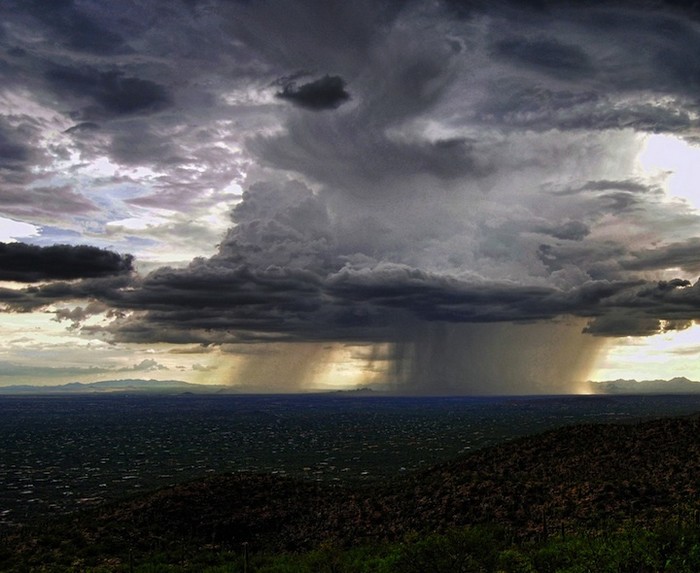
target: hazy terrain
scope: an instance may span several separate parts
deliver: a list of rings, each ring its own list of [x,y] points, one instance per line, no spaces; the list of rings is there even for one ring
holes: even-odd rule
[[[89,507],[130,494],[218,473],[249,471],[292,476],[320,482],[372,482],[441,463],[482,447],[556,427],[584,422],[619,421],[700,411],[700,396],[616,396],[474,398],[464,397],[424,398],[340,395],[276,396],[138,395],[102,394],[71,396],[5,396],[0,401],[0,524],[21,523],[43,515]]]

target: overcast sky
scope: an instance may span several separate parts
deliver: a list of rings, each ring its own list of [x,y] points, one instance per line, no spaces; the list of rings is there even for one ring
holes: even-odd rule
[[[700,317],[700,130],[700,13],[679,2],[397,2],[181,0],[138,2],[16,0],[0,4],[0,303],[0,385],[132,377],[174,378],[278,391],[379,383],[412,393],[514,393],[579,391],[590,377],[697,377],[700,340],[693,320]]]

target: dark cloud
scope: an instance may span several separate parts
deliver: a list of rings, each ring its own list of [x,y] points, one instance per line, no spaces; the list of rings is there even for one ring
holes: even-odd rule
[[[516,68],[510,73],[494,74],[492,87],[477,108],[477,117],[489,125],[499,123],[505,128],[588,130],[630,129],[655,133],[689,133],[697,124],[697,68],[693,56],[700,44],[700,34],[685,12],[663,2],[633,6],[624,1],[611,4],[589,3],[584,11],[572,4],[547,3],[547,11],[530,10],[525,3],[505,10],[502,3],[487,11],[507,30],[510,22],[518,20],[519,37],[495,32],[492,36],[492,55],[502,62],[512,63]]]
[[[683,271],[696,274],[700,273],[700,238],[694,237],[685,241],[671,244],[658,246],[652,249],[645,249],[637,251],[631,253],[631,258],[621,262],[623,268],[637,271],[679,269]]]
[[[684,281],[698,272],[700,219],[688,205],[668,200],[662,174],[643,173],[636,162],[645,134],[659,133],[690,137],[697,131],[700,35],[685,9],[669,2],[577,4],[565,1],[434,3],[368,1],[211,2],[163,3],[55,2],[40,12],[41,2],[14,3],[4,11],[2,75],[9,109],[0,120],[0,215],[45,226],[34,242],[71,241],[143,247],[150,274],[130,274],[131,260],[120,256],[89,274],[90,257],[63,275],[45,260],[48,250],[25,254],[26,267],[6,267],[16,280],[46,282],[0,291],[7,308],[25,311],[83,298],[87,304],[56,313],[77,331],[115,341],[226,344],[280,341],[383,342],[397,378],[422,389],[423,377],[450,391],[469,370],[502,389],[497,380],[528,375],[532,389],[539,373],[551,382],[558,375],[526,368],[528,361],[567,367],[554,353],[560,337],[548,338],[534,324],[541,321],[576,340],[660,332],[700,317],[698,287]],[[112,324],[87,322],[85,318],[112,308]],[[500,348],[504,343],[529,350],[510,363],[513,350]],[[67,259],[69,247],[59,246],[55,261]],[[232,205],[228,232],[224,206]],[[155,267],[166,255],[172,266]],[[312,70],[286,78],[290,70]]]
[[[555,238],[565,240],[580,241],[590,234],[590,227],[586,224],[580,221],[569,221],[556,226],[542,226],[537,229],[539,232],[553,236]]]
[[[485,121],[492,121],[497,119],[505,123],[519,125],[558,125],[567,121],[577,121],[576,116],[584,112],[591,113],[601,101],[601,95],[593,91],[582,91],[556,90],[542,86],[530,86],[510,80],[498,80],[495,84],[491,97],[480,105],[480,111]]]
[[[592,279],[597,280],[619,280],[624,275],[621,271],[620,262],[629,255],[627,247],[616,242],[602,240],[604,241],[582,241],[566,244],[559,243],[555,244],[541,244],[538,248],[538,257],[545,266],[551,273],[569,268],[576,269]]]
[[[129,277],[132,258],[89,247],[33,247],[22,244],[3,245],[3,279],[29,281],[85,278],[74,283],[56,282],[19,291],[2,291],[0,298],[11,308],[27,310],[69,299],[97,300],[108,307],[137,314],[116,320],[108,330],[116,339],[143,342],[161,340],[184,343],[290,340],[395,340],[404,322],[469,323],[548,321],[564,315],[593,318],[587,333],[616,336],[629,331],[634,320],[641,321],[638,332],[658,330],[662,320],[691,320],[700,315],[699,287],[681,279],[654,283],[624,276],[624,272],[651,269],[665,259],[693,266],[696,261],[690,257],[697,241],[631,253],[622,244],[590,241],[588,226],[575,220],[533,229],[540,235],[547,234],[563,243],[539,246],[540,261],[553,273],[572,267],[587,273],[588,279],[568,287],[511,281],[461,278],[445,272],[430,271],[403,263],[376,260],[341,241],[327,202],[300,182],[287,182],[282,184],[259,183],[250,187],[232,213],[234,225],[211,258],[199,258],[180,269],[163,267],[142,278]],[[482,251],[490,262],[506,256],[508,252]],[[519,227],[512,236],[514,243],[528,227]],[[611,259],[620,261],[616,267],[604,267]],[[80,322],[78,315],[64,317]],[[591,186],[608,188],[610,183]]]
[[[283,136],[257,138],[248,142],[249,148],[275,167],[303,173],[319,181],[335,186],[338,181],[362,194],[372,191],[367,182],[375,184],[386,179],[420,176],[430,176],[448,180],[471,174],[478,177],[488,174],[492,169],[487,159],[480,155],[471,141],[462,138],[458,139],[431,141],[392,140],[371,126],[361,129],[361,118],[349,117],[342,120],[339,125],[301,123],[290,125],[290,134]],[[339,130],[348,127],[342,140],[337,137]],[[384,192],[388,195],[395,192],[395,188],[387,187]]]
[[[692,284],[686,279],[674,279],[669,281],[659,281],[655,283],[646,283],[625,289],[608,298],[594,314],[599,315],[589,323],[584,332],[599,336],[648,336],[666,331],[683,329],[689,326],[700,317],[700,280]]]
[[[632,336],[632,324],[636,324],[636,335],[654,334],[666,328],[662,321],[688,321],[700,316],[700,296],[677,296],[676,291],[692,290],[681,280],[674,286],[640,286],[639,282],[592,281],[578,288],[565,291],[548,287],[521,286],[505,283],[471,283],[396,265],[383,265],[371,270],[342,270],[325,279],[309,271],[273,269],[265,272],[240,268],[232,272],[201,264],[182,271],[161,271],[147,279],[134,290],[117,295],[108,303],[146,313],[113,326],[112,333],[122,340],[145,342],[160,340],[184,342],[225,342],[287,340],[306,341],[355,339],[395,341],[402,324],[417,320],[438,323],[483,323],[551,320],[562,315],[594,317],[585,331],[591,334],[613,336]],[[47,298],[48,292],[41,292],[40,297]]]
[[[367,56],[369,61],[353,63],[364,66],[363,77],[357,83],[357,106],[339,109],[335,114],[297,114],[289,119],[284,132],[275,135],[250,138],[247,148],[272,167],[289,170],[317,180],[330,188],[364,195],[376,192],[375,185],[380,185],[380,194],[393,195],[400,186],[396,184],[380,184],[389,180],[406,179],[417,176],[451,180],[471,175],[479,177],[491,171],[487,153],[479,153],[478,142],[465,137],[427,137],[423,134],[404,132],[404,124],[432,111],[445,95],[455,77],[461,50],[458,43],[448,41],[442,37],[414,35],[401,31],[389,36],[378,51]],[[404,185],[402,193],[408,193],[410,185]]]
[[[6,304],[19,309],[33,308],[65,299],[96,297],[114,307],[146,313],[135,319],[116,323],[113,332],[119,339],[143,342],[161,340],[184,342],[232,342],[244,340],[336,340],[360,338],[392,340],[396,334],[393,328],[400,317],[434,321],[461,322],[489,322],[531,320],[556,316],[560,312],[575,309],[570,301],[558,300],[556,291],[548,288],[521,287],[505,284],[470,284],[404,267],[386,265],[367,271],[342,270],[327,279],[309,270],[272,268],[265,271],[240,266],[232,269],[223,268],[212,261],[200,261],[183,270],[161,269],[126,291],[108,290],[89,281],[74,285],[60,283],[30,289],[21,293],[14,291],[2,293]]]
[[[103,114],[119,116],[141,113],[150,113],[162,109],[170,104],[170,96],[164,87],[152,81],[134,77],[127,77],[120,71],[100,71],[90,68],[73,68],[62,66],[55,66],[46,71],[45,76],[50,86],[59,93],[71,96],[78,101],[88,98],[94,102],[81,110],[82,117],[98,117]]]
[[[282,91],[276,93],[276,97],[286,100],[300,107],[315,111],[335,109],[350,99],[350,94],[345,90],[346,82],[339,76],[326,75],[316,80],[299,85],[292,79],[283,79],[278,82],[282,85]]]
[[[658,334],[663,331],[659,318],[640,316],[633,313],[615,313],[617,314],[608,315],[591,320],[584,330],[585,333],[597,336],[616,337],[639,336],[645,337]]]
[[[243,267],[226,269],[201,262],[181,271],[163,269],[147,277],[138,289],[117,302],[126,308],[147,311],[147,315],[139,322],[150,329],[159,328],[165,333],[179,333],[178,339],[183,340],[192,332],[191,342],[198,342],[203,332],[209,332],[210,341],[238,340],[238,331],[255,338],[264,338],[274,335],[283,338],[304,338],[312,336],[314,322],[318,322],[322,304],[319,277],[310,271],[276,268],[256,270]],[[134,323],[120,329],[120,334],[128,337],[128,330]]]
[[[226,20],[223,26],[233,37],[251,47],[267,64],[281,67],[277,78],[291,70],[332,70],[343,77],[345,69],[354,72],[364,67],[378,45],[382,44],[390,27],[410,3],[405,0],[359,0],[351,5],[341,0],[330,0],[321,4],[314,1],[290,2],[227,2]]]
[[[668,82],[674,87],[682,89],[697,101],[697,90],[700,89],[700,65],[694,60],[686,60],[690,50],[700,49],[700,38],[698,38],[697,32],[694,32],[692,37],[688,38],[690,45],[681,45],[673,48],[660,50],[655,56],[656,64],[660,71],[664,71]],[[670,33],[676,33],[674,30]]]
[[[20,243],[0,243],[0,280],[13,281],[29,283],[48,280],[64,280],[101,277],[128,273],[132,271],[132,257],[89,246],[56,245],[47,247],[41,247]]]
[[[4,171],[21,172],[28,170],[36,159],[36,155],[35,148],[28,141],[27,132],[30,128],[21,126],[14,129],[0,120],[0,174]]]
[[[112,28],[101,24],[95,17],[81,10],[81,6],[72,0],[53,0],[49,2],[44,2],[40,0],[18,1],[11,0],[8,4],[7,8],[17,14],[24,14],[39,21],[46,31],[51,35],[51,39],[62,46],[83,52],[102,55],[109,55],[123,51],[123,37]]]
[[[122,315],[117,303],[121,298],[121,293],[123,289],[134,288],[134,280],[130,273],[122,272],[98,278],[72,278],[67,282],[48,279],[46,284],[29,286],[22,290],[0,287],[0,301],[5,304],[4,311],[13,312],[29,312],[44,308],[50,305],[68,301],[85,300],[93,302],[102,301],[113,306],[112,317]],[[25,274],[31,278],[29,271]]]
[[[392,309],[406,311],[424,320],[454,322],[491,322],[515,320],[531,320],[551,315],[556,290],[546,287],[525,286],[491,282],[483,284],[461,281],[448,276],[433,274],[401,265],[385,264],[370,270],[358,270],[344,269],[328,279],[328,291],[344,301],[351,301],[388,312]]]
[[[494,48],[494,53],[498,56],[509,60],[517,65],[529,67],[558,79],[573,80],[592,75],[594,68],[593,63],[583,50],[577,46],[562,43],[552,38],[514,38],[497,42]]]

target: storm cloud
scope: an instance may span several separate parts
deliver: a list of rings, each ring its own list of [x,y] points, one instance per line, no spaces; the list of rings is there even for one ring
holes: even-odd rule
[[[222,2],[171,2],[164,18],[161,2],[114,7],[114,17],[99,3],[60,2],[44,13],[36,2],[2,13],[12,23],[0,38],[8,80],[3,93],[13,110],[0,118],[0,216],[42,227],[35,245],[69,237],[76,244],[42,248],[21,242],[2,245],[0,279],[41,284],[0,290],[7,311],[51,308],[77,332],[119,343],[211,344],[246,358],[240,377],[274,377],[286,360],[293,389],[338,343],[368,345],[367,370],[382,362],[386,379],[400,390],[423,393],[564,392],[583,380],[606,339],[684,329],[700,317],[699,257],[700,215],[691,201],[670,194],[671,174],[642,168],[640,158],[650,135],[663,135],[694,145],[700,125],[696,55],[700,42],[697,14],[674,2],[577,4],[568,2],[425,3],[409,2]],[[63,301],[88,300],[86,306],[59,308]],[[89,322],[95,313],[109,313],[109,321]],[[271,388],[284,389],[284,382],[267,380]]]
[[[290,102],[300,107],[316,111],[337,108],[349,99],[351,95],[345,90],[346,84],[341,77],[327,75],[316,80],[298,85],[293,79],[284,79],[279,82],[283,86],[282,90],[276,93],[276,97]]]
[[[87,117],[104,115],[115,116],[157,111],[169,104],[169,97],[165,89],[157,83],[135,77],[125,77],[120,71],[99,71],[90,68],[79,69],[55,66],[46,71],[46,79],[51,88],[60,94],[80,100],[87,99],[89,103],[79,111],[81,117]]]
[[[57,245],[42,247],[20,243],[0,243],[0,280],[28,283],[50,280],[60,280],[103,277],[128,273],[132,271],[132,256],[120,254],[86,245],[79,246]]]
[[[592,63],[583,50],[578,47],[561,43],[555,40],[544,38],[529,39],[525,38],[515,38],[498,42],[494,47],[494,54],[512,61],[516,64],[527,66],[559,79],[577,79],[592,74],[594,69]]]

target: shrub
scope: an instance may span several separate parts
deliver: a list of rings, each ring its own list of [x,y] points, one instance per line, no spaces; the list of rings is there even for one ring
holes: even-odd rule
[[[492,530],[485,528],[476,527],[472,528],[452,530],[443,535],[434,534],[412,543],[406,543],[394,565],[396,573],[421,573],[427,571],[435,573],[467,573],[489,571],[494,571],[502,541],[496,534],[496,530]]]

